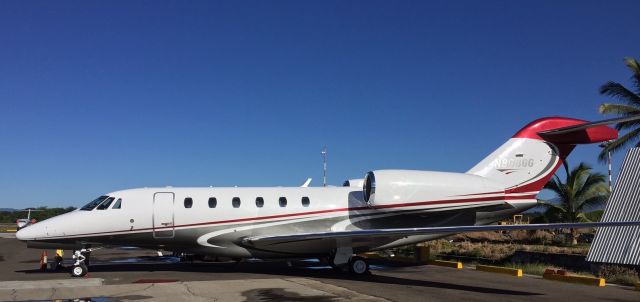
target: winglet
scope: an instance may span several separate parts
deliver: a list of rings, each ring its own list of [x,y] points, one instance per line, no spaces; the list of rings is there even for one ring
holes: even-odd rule
[[[307,180],[299,187],[308,187],[312,180],[312,178],[307,178]]]

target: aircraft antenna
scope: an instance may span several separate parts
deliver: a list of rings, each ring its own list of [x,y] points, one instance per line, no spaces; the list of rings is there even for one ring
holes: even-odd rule
[[[323,186],[326,187],[327,185],[327,148],[328,147],[324,146],[321,152],[321,153],[323,157]]]

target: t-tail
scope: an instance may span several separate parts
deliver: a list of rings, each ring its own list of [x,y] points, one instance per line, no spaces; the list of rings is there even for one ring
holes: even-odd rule
[[[515,195],[525,194],[534,195],[538,193],[554,174],[577,144],[592,144],[612,140],[618,138],[618,131],[605,125],[632,120],[638,120],[640,116],[635,116],[594,122],[562,117],[549,117],[536,120],[530,123],[516,133],[513,137],[467,172],[469,174],[478,175],[494,181],[504,186],[506,194]]]

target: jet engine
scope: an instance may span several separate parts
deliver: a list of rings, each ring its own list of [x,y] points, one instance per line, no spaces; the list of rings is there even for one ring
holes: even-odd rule
[[[483,177],[470,174],[408,170],[378,170],[366,173],[363,188],[364,199],[369,206],[383,208],[400,204],[427,202],[451,201],[476,194],[485,194],[490,192],[499,193],[505,191],[501,185]]]

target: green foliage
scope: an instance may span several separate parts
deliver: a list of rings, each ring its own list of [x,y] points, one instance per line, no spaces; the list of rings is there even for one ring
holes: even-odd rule
[[[622,117],[640,114],[640,65],[634,58],[625,58],[625,63],[632,73],[631,79],[633,86],[630,90],[621,84],[616,82],[610,81],[601,86],[600,93],[606,95],[623,102],[624,103],[602,103],[599,109],[600,113],[605,114],[615,114]],[[610,150],[613,153],[632,145],[636,141],[640,140],[640,121],[631,121],[619,123],[615,126],[619,130],[625,130],[629,132],[621,136],[603,149],[599,156],[599,160],[604,161],[607,159],[607,154]],[[640,141],[634,145],[640,148]]]
[[[598,277],[603,278],[608,282],[629,285],[634,285],[640,281],[640,278],[638,274],[635,270],[626,267],[615,265],[604,265],[600,267],[598,273]]]
[[[37,211],[31,212],[31,217],[36,219],[37,221],[41,221],[52,217],[72,211],[77,209],[73,207],[61,208],[54,208],[40,207],[36,209]],[[14,212],[0,211],[0,223],[16,223],[17,219],[27,218],[27,211],[16,211]]]
[[[547,209],[544,213],[544,222],[565,222],[569,223],[598,221],[602,215],[590,211],[603,206],[610,194],[608,186],[606,184],[604,175],[596,172],[592,172],[592,168],[586,163],[581,163],[576,167],[570,171],[566,160],[564,166],[566,174],[566,178],[564,182],[556,175],[546,184],[544,188],[555,192],[555,202],[545,201],[540,201],[539,204]],[[571,231],[572,239],[571,244],[577,244],[577,232],[573,229]]]
[[[540,201],[540,205],[547,208],[544,214],[545,218],[550,222],[590,222],[597,218],[598,214],[591,214],[587,215],[588,212],[604,205],[609,196],[609,189],[605,181],[605,177],[602,173],[593,172],[591,167],[587,163],[582,163],[570,171],[566,160],[564,164],[566,172],[566,178],[564,182],[556,175],[546,184],[544,188],[555,192],[555,202],[545,201]]]

